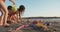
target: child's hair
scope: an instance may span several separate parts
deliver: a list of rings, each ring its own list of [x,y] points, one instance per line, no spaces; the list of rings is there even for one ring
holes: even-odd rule
[[[24,12],[25,8],[24,5],[20,5],[18,9],[19,12]]]
[[[7,9],[10,10],[12,9],[12,6],[8,6]]]
[[[21,14],[22,16],[25,10],[25,6],[24,5],[20,5],[18,9],[19,13],[19,17]]]

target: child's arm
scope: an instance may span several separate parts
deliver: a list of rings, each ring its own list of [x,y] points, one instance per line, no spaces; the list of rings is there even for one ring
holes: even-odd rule
[[[8,0],[11,1],[13,4],[14,6],[15,4],[14,0]]]

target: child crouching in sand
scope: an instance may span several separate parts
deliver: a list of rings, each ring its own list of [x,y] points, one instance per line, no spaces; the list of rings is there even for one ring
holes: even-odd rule
[[[11,21],[15,23],[20,22],[22,21],[21,16],[21,15],[25,10],[25,9],[24,5],[21,5],[16,12],[13,12],[12,10],[12,6],[8,6],[8,7],[9,12],[8,17],[9,20],[13,20],[15,21]],[[18,21],[19,20],[21,21]]]
[[[16,12],[12,12],[12,6],[8,6],[7,8],[9,13],[8,14],[8,21],[10,21],[16,23],[17,17],[15,15],[17,14],[17,10]],[[14,15],[14,13],[15,13],[15,14]]]

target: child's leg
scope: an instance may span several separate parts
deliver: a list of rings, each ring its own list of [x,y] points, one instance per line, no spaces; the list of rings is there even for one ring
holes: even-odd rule
[[[16,20],[17,22],[17,17],[14,15],[12,15],[12,17],[15,23],[17,23]]]
[[[0,1],[1,3],[0,4],[5,12],[5,15],[4,22],[5,20],[4,25],[10,25],[8,24],[7,23],[8,11],[6,6],[4,2],[2,1]]]
[[[2,13],[0,20],[0,26],[4,25],[3,24],[3,20],[5,12],[1,9],[0,10]]]
[[[19,14],[17,12],[16,16],[17,18],[17,22],[19,22]]]
[[[14,20],[14,23],[18,23],[17,20],[18,19],[16,14],[12,14],[11,19],[12,20]]]
[[[18,21],[17,15],[16,14],[14,15],[15,21]]]
[[[20,12],[19,13],[19,19],[20,21],[19,22],[23,21],[22,20]]]
[[[11,15],[10,19],[12,23],[12,24],[16,22],[15,20],[17,19],[13,18],[16,16],[12,15]]]
[[[17,12],[16,17],[17,15],[17,21],[19,21],[19,14]]]

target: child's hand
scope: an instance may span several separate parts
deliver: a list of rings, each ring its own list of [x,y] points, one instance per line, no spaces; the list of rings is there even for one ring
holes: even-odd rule
[[[13,5],[17,4],[13,1],[15,0],[8,0],[10,1],[14,4]]]

